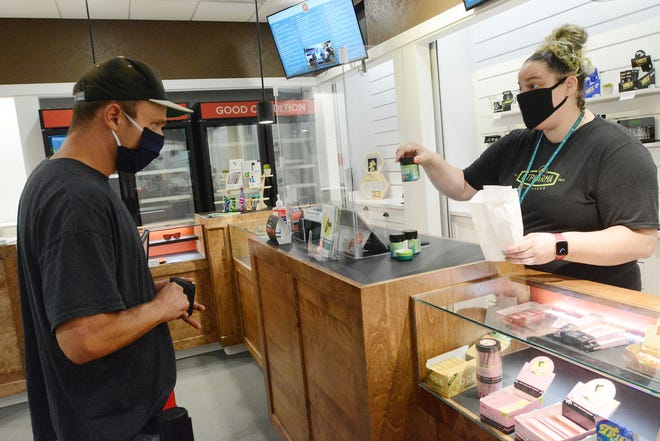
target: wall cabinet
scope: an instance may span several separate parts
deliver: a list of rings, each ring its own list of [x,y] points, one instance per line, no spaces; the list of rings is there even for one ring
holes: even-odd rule
[[[404,229],[405,222],[404,217],[404,209],[402,204],[390,203],[385,203],[376,201],[364,201],[354,202],[354,210],[361,215],[366,222],[373,226],[387,229],[400,231]]]
[[[524,363],[539,355],[546,355],[554,361],[556,375],[543,400],[546,406],[562,401],[576,383],[602,377],[610,379],[616,385],[616,399],[621,403],[611,419],[635,430],[643,441],[654,441],[660,434],[660,421],[657,413],[660,406],[660,370],[641,367],[629,351],[642,341],[647,325],[655,325],[660,316],[660,304],[658,297],[585,281],[563,280],[553,275],[528,271],[525,276],[516,275],[496,277],[468,284],[425,293],[414,297],[414,326],[419,384],[420,421],[425,423],[426,440],[468,439],[475,440],[514,440],[514,434],[508,435],[481,421],[476,388],[470,388],[450,398],[441,396],[428,380],[425,362],[431,358],[466,345],[472,345],[481,337],[495,330],[508,343],[508,348],[502,351],[504,386],[511,384]],[[559,323],[589,315],[599,315],[601,325],[609,324],[625,331],[626,343],[620,346],[589,352],[550,337],[558,331]],[[542,319],[533,325],[526,325],[510,320],[497,310],[510,305],[518,305],[519,309],[540,312]]]

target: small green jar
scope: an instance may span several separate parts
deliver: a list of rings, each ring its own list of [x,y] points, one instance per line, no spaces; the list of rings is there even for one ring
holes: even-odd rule
[[[407,247],[412,250],[414,254],[418,254],[420,252],[421,248],[417,230],[404,230],[403,232],[405,240],[407,241]]]
[[[419,165],[414,162],[414,157],[401,157],[399,160],[401,170],[401,174],[402,182],[409,182],[418,180],[420,178]]]
[[[401,249],[405,249],[406,247],[404,234],[400,233],[390,234],[389,236],[390,242],[389,246],[390,252],[390,258],[396,258],[396,251]]]

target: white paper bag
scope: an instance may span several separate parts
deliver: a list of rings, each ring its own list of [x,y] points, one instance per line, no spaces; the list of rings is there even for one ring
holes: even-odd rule
[[[468,204],[482,251],[486,260],[491,261],[505,261],[502,251],[506,248],[522,240],[523,234],[523,226],[521,210],[516,189],[506,186],[484,186],[484,190],[478,191]]]

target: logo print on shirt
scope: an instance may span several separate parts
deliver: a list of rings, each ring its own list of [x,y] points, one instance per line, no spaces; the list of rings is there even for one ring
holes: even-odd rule
[[[560,176],[558,172],[545,171],[534,184],[532,188],[547,187],[556,185],[560,178]],[[523,185],[522,180],[527,170],[523,170],[519,172],[516,178],[516,182],[526,187],[529,186],[539,172],[538,168],[537,170],[531,170],[527,176],[526,181]]]

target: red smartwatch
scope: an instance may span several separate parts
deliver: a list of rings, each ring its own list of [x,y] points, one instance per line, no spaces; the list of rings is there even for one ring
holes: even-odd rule
[[[555,260],[561,260],[565,258],[568,253],[568,244],[565,238],[562,233],[553,233],[555,237]]]

